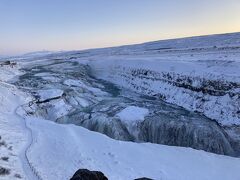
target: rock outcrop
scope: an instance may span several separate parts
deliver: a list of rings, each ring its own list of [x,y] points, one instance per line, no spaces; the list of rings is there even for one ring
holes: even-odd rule
[[[77,171],[76,172],[70,180],[108,180],[108,179],[102,172],[98,171],[91,171],[87,169],[80,169]]]

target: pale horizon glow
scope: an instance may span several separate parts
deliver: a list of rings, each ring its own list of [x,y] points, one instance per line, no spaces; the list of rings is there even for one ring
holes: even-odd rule
[[[139,43],[158,40],[201,35],[227,33],[240,31],[240,0],[174,0],[170,1],[152,0],[123,0],[119,1],[107,0],[73,0],[69,1],[63,0],[43,0],[39,1],[25,0],[0,0],[0,55],[12,55],[21,54],[29,52],[47,50],[51,51],[70,50],[76,50],[114,46]]]

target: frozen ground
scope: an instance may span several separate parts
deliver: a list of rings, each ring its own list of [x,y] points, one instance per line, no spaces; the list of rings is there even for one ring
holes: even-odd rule
[[[146,144],[142,144],[127,142],[116,141],[98,133],[92,132],[83,128],[72,125],[59,125],[49,121],[45,121],[41,119],[27,119],[28,126],[33,130],[34,143],[29,153],[30,161],[38,171],[41,178],[50,180],[61,179],[66,180],[70,178],[78,168],[86,168],[92,170],[100,170],[111,180],[121,180],[132,179],[142,177],[147,177],[159,180],[182,180],[203,179],[210,180],[214,179],[223,180],[238,180],[240,176],[239,170],[240,166],[240,159],[217,155],[201,151],[197,151],[190,148],[171,147],[162,145]]]
[[[38,61],[37,64],[31,64],[24,67],[25,74],[21,75],[15,82],[18,87],[32,94],[36,99],[31,105],[23,106],[29,115],[40,117],[60,123],[75,124],[89,129],[90,130],[100,132],[112,138],[119,140],[142,142],[149,142],[168,145],[190,147],[220,154],[234,156],[238,156],[240,144],[239,139],[228,135],[224,129],[220,127],[217,123],[197,113],[187,111],[182,108],[170,104],[151,96],[144,96],[127,89],[117,87],[111,83],[94,78],[91,73],[91,69],[89,66],[70,61],[55,59],[48,59],[47,63]],[[46,76],[51,77],[46,80]],[[54,80],[57,76],[58,80]]]
[[[9,174],[0,175],[0,179],[12,179],[20,177],[24,179],[69,179],[78,168],[103,171],[110,179],[130,179],[146,176],[150,178],[167,180],[192,179],[211,179],[236,180],[240,179],[240,159],[177,146],[188,146],[217,153],[231,155],[240,148],[239,109],[239,33],[231,34],[155,42],[140,45],[82,51],[76,51],[53,54],[47,52],[44,56],[39,54],[16,58],[26,74],[21,73],[17,67],[11,68],[6,66],[0,67],[0,133],[1,139],[0,166],[10,170]],[[103,133],[116,139],[121,139],[140,142],[138,140],[171,145],[170,146],[148,143],[139,143],[119,141],[98,133],[90,131],[79,126]],[[80,126],[59,124],[50,121],[55,121],[59,123],[73,123]],[[199,111],[212,119],[207,118],[200,114],[191,111]],[[166,101],[188,109],[188,110],[166,103]],[[10,80],[16,75],[21,75],[17,78]],[[106,79],[114,84],[99,79]],[[83,63],[80,66],[76,61]]]
[[[26,94],[22,92],[12,85],[5,82],[0,82],[1,108],[0,128],[1,137],[6,143],[1,149],[1,157],[9,157],[8,161],[0,160],[0,166],[10,170],[10,174],[0,175],[0,178],[8,180],[13,179],[43,179],[53,180],[58,179],[69,179],[78,168],[85,168],[102,171],[108,176],[110,180],[124,179],[131,179],[145,176],[156,179],[169,180],[180,179],[225,179],[238,180],[240,176],[238,171],[240,167],[240,163],[239,159],[195,150],[188,148],[172,147],[147,143],[137,143],[117,141],[98,133],[92,132],[78,126],[70,125],[61,125],[42,119],[33,118],[22,109],[17,106],[24,104],[32,99],[27,97]],[[142,109],[140,115],[146,115],[147,109]],[[3,68],[0,73],[4,73]],[[129,107],[125,111],[129,112]]]
[[[119,85],[144,94],[157,96],[166,101],[183,107],[187,109],[200,112],[210,118],[214,119],[225,126],[240,125],[240,102],[239,98],[240,80],[240,63],[239,59],[240,55],[240,33],[230,34],[214,36],[188,38],[184,39],[154,42],[140,45],[126,46],[105,50],[106,56],[102,51],[100,59],[96,55],[89,58],[91,62],[87,63],[92,67],[96,77],[105,79]]]
[[[23,120],[18,116],[15,113],[16,108],[24,103],[29,100],[25,94],[21,92],[14,86],[10,84],[6,83],[6,81],[19,74],[17,68],[4,67],[0,67],[0,79],[1,77],[0,84],[0,169],[1,167],[0,179],[20,179],[18,178],[26,179],[27,177],[25,174],[24,169],[22,165],[22,158],[24,155],[24,148],[26,143],[28,139],[27,134],[23,126]],[[5,169],[5,173],[3,173],[3,169]]]

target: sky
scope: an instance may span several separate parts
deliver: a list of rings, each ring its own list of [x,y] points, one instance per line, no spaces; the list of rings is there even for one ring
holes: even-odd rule
[[[27,52],[47,50],[53,51],[66,50],[76,50],[100,47],[107,47],[128,44],[140,43],[149,41],[191,36],[200,35],[236,32],[240,31],[240,0],[0,0],[0,55],[11,55],[22,54]]]

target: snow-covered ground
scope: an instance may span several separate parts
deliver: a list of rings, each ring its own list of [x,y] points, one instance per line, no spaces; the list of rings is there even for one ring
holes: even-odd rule
[[[188,148],[174,147],[145,143],[140,144],[136,143],[117,141],[109,138],[104,135],[84,129],[84,128],[72,125],[62,125],[56,124],[50,121],[45,121],[41,119],[30,119],[27,119],[28,126],[33,130],[34,143],[29,154],[30,161],[37,170],[40,176],[44,179],[52,180],[59,179],[68,179],[80,168],[86,168],[92,170],[100,170],[111,180],[124,180],[142,177],[147,177],[159,180],[184,180],[201,179],[210,180],[214,179],[223,180],[238,180],[240,177],[239,168],[240,170],[240,159],[207,153],[203,151],[199,151]]]
[[[22,165],[22,158],[24,155],[24,148],[27,141],[27,134],[23,126],[23,120],[17,115],[15,113],[16,108],[24,103],[29,100],[25,94],[21,92],[14,86],[5,82],[5,81],[9,80],[20,72],[15,68],[5,67],[0,67],[0,116],[0,144],[1,142],[0,149],[0,168],[4,168],[9,170],[9,173],[4,176],[0,175],[0,179],[19,179],[19,177],[26,180],[27,176],[25,174],[24,169]]]
[[[172,180],[212,179],[225,180],[240,180],[240,159],[226,156],[218,155],[188,148],[145,143],[124,142],[111,139],[104,135],[73,125],[62,125],[40,118],[34,118],[30,112],[26,112],[19,106],[31,101],[32,97],[7,82],[20,73],[18,67],[11,68],[3,65],[0,69],[0,143],[0,166],[10,170],[10,175],[0,175],[0,179],[16,179],[20,176],[24,179],[46,179],[50,180],[61,179],[68,179],[80,168],[87,168],[91,170],[101,170],[110,180],[124,179],[132,179],[146,176],[153,179]],[[156,42],[139,45],[94,50],[81,53],[77,52],[59,53],[55,55],[48,55],[41,60],[39,56],[30,62],[23,58],[21,64],[25,66],[35,63],[50,63],[47,58],[58,57],[68,60],[72,59],[89,64],[95,76],[115,83],[144,94],[160,97],[166,101],[179,105],[191,110],[197,110],[225,125],[239,125],[239,84],[240,80],[239,71],[239,57],[240,33],[234,34]],[[57,86],[55,89],[46,89],[35,93],[43,100],[52,99],[55,108],[51,109],[59,116],[63,116],[69,107],[61,108],[66,103],[58,97],[64,94]],[[149,113],[148,109],[135,106],[128,106],[118,113],[119,118],[126,123],[130,123],[143,120]],[[106,95],[99,89],[90,87],[80,81],[70,79],[63,82],[68,86],[73,86],[77,88],[83,87],[94,94]],[[88,102],[82,102],[83,106],[88,106]],[[48,77],[48,74],[40,74],[39,76]],[[57,68],[57,65],[47,65]],[[4,157],[10,157],[7,161]],[[53,80],[48,78],[49,82]]]
[[[126,46],[115,48],[110,48],[102,50],[98,50],[94,55],[88,58],[89,62],[83,61],[91,66],[96,77],[107,80],[124,87],[144,94],[157,96],[165,101],[181,106],[189,110],[201,112],[208,117],[215,120],[225,126],[240,125],[240,46],[240,33],[231,34],[208,36],[188,38],[173,40],[160,41],[138,45]],[[78,58],[80,63],[87,58]],[[101,55],[97,56],[97,52]]]
[[[4,82],[9,80],[13,78],[15,76],[17,76],[23,73],[20,71],[19,70],[20,66],[17,64],[16,66],[12,67],[8,66],[4,66],[0,67],[1,68],[0,75],[0,82]],[[1,65],[1,61],[0,63]]]
[[[114,58],[106,62],[103,59],[102,61],[94,60],[89,63],[94,70],[95,76],[102,78],[129,89],[152,96],[153,95],[159,97],[165,101],[181,106],[189,110],[200,112],[224,125],[240,125],[240,101],[239,96],[240,74],[239,76],[240,68],[240,62],[228,63],[223,63],[223,65],[208,65],[212,62],[201,63],[203,62],[190,62],[184,61],[184,62],[164,60],[152,60],[148,57],[144,60],[132,59],[128,59],[128,57],[120,57],[118,58]],[[232,84],[236,84],[236,86],[232,88]],[[218,87],[222,85],[227,87]],[[225,72],[229,70],[230,73]]]
[[[145,176],[156,179],[168,180],[169,179],[174,180],[201,179],[238,180],[240,176],[239,170],[240,166],[240,159],[194,150],[190,148],[172,147],[147,143],[137,143],[117,141],[98,133],[92,132],[81,127],[70,125],[61,125],[41,119],[35,119],[25,116],[28,127],[32,130],[33,142],[27,152],[27,156],[31,165],[40,178],[49,180],[62,179],[69,179],[78,168],[85,168],[102,171],[108,176],[110,180],[124,179],[131,179]],[[9,162],[1,162],[1,166],[11,169],[11,176],[1,176],[1,179],[12,179],[16,172],[21,175],[22,179],[27,179],[29,172],[24,172],[28,175],[24,174],[22,169],[27,167],[21,165],[20,160],[24,161],[20,153],[24,150],[24,144],[28,143],[25,130],[24,123],[14,112],[18,105],[25,102],[16,100],[21,99],[25,96],[13,86],[6,84],[1,84],[1,94],[4,94],[5,101],[1,106],[4,113],[1,110],[1,136],[12,146],[13,152],[1,151],[1,155],[7,154],[10,158]],[[23,169],[27,171],[31,169]],[[16,112],[21,113],[21,110]]]

